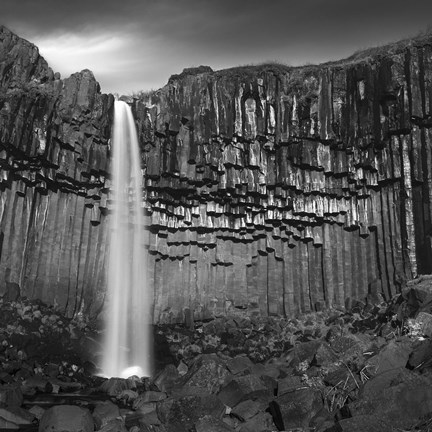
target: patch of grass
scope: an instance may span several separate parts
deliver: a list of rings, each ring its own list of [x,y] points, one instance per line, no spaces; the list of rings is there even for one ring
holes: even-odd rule
[[[377,58],[387,57],[401,53],[406,49],[410,47],[421,46],[429,44],[432,44],[432,26],[414,36],[390,43],[358,50],[353,54],[345,59],[323,63],[319,66],[347,66],[359,62],[371,61]]]
[[[293,69],[293,67],[276,61],[268,61],[260,63],[254,64],[249,64],[237,66],[231,68],[219,70],[214,73],[220,76],[234,76],[242,78],[254,77],[258,74],[268,73],[272,73],[276,75],[283,75],[287,73]]]
[[[190,75],[195,76],[204,73],[212,73],[213,69],[209,66],[199,65],[201,66],[187,68],[183,69],[182,73],[178,74],[174,74],[169,77],[168,83],[169,83],[175,80],[178,80]]]

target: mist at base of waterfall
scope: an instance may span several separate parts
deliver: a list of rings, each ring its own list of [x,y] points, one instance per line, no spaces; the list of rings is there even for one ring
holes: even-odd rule
[[[104,313],[105,319],[105,329],[103,343],[103,358],[100,367],[103,375],[109,377],[128,377],[124,375],[152,376],[152,351],[151,308],[153,299],[148,290],[146,268],[147,255],[144,246],[143,187],[139,148],[135,124],[130,107],[124,102],[116,100],[113,131],[111,143],[111,163],[112,185],[111,191],[112,209],[109,219],[109,242],[108,287]]]

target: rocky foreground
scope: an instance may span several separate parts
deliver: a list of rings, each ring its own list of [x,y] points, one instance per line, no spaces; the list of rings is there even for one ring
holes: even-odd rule
[[[379,305],[354,304],[349,311],[318,312],[293,319],[247,317],[243,310],[233,310],[230,315],[203,322],[188,322],[183,325],[155,327],[156,372],[152,378],[100,378],[94,363],[98,334],[93,325],[80,318],[71,320],[62,316],[53,308],[21,298],[3,298],[0,302],[0,430],[52,431],[209,432],[312,431],[329,432],[350,431],[432,431],[432,278],[423,276],[407,284],[401,295]]]

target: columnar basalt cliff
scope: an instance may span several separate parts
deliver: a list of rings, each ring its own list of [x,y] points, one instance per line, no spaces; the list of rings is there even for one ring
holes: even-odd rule
[[[296,68],[271,65],[238,68],[216,72],[205,66],[172,77],[166,87],[131,101],[139,130],[146,184],[150,283],[155,293],[154,321],[165,322],[204,317],[236,307],[252,313],[286,315],[346,304],[349,300],[387,298],[396,293],[407,277],[431,272],[432,158],[432,36],[353,56],[342,62]],[[0,33],[0,53],[1,221],[0,293],[17,286],[22,294],[55,303],[69,314],[97,313],[103,301],[109,192],[108,161],[113,97],[101,94],[92,73],[86,70],[62,81],[52,73],[34,46],[3,29]]]
[[[149,249],[155,261],[153,277],[157,301],[155,315],[163,320],[176,319],[184,311],[200,316],[234,307],[244,308],[264,314],[288,314],[345,304],[351,300],[388,298],[396,293],[407,277],[431,271],[431,201],[432,187],[431,118],[432,40],[426,37],[417,41],[374,50],[337,63],[297,68],[270,65],[213,72],[203,67],[172,77],[166,87],[135,103],[145,158],[149,212],[151,216]]]
[[[14,295],[10,291],[56,304],[70,315],[78,313],[93,313],[102,305],[105,283],[105,256],[106,230],[103,216],[107,210],[108,187],[106,179],[107,171],[108,140],[110,136],[113,96],[99,94],[98,84],[90,71],[86,70],[61,81],[51,70],[34,45],[18,37],[5,28],[0,27],[0,271],[0,294]]]

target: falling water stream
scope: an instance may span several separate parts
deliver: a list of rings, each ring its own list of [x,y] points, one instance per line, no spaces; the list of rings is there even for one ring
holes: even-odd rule
[[[125,378],[132,375],[151,376],[152,369],[151,340],[151,326],[150,313],[152,302],[147,286],[146,263],[146,255],[144,246],[143,189],[139,147],[135,124],[130,107],[124,102],[116,100],[112,142],[112,212],[110,216],[110,246],[108,276],[108,290],[105,314],[106,319],[103,358],[101,368],[104,376]]]

